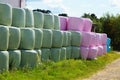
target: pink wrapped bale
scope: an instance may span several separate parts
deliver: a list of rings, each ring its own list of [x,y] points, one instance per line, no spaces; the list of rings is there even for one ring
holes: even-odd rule
[[[80,48],[81,58],[85,60],[87,59],[89,50],[89,47],[85,47],[81,46]]]
[[[95,45],[94,47],[89,47],[88,59],[95,59],[97,56],[98,49]]]
[[[68,25],[67,30],[78,31],[83,31],[84,22],[82,18],[73,17],[69,17],[68,20]]]
[[[60,16],[60,30],[66,31],[67,29],[67,25],[68,19],[69,18]]]
[[[92,27],[92,23],[93,23],[91,19],[87,18],[83,18],[84,24],[83,31],[87,32],[91,32]]]
[[[103,45],[103,54],[106,54],[107,52],[107,45]]]
[[[90,37],[91,35],[90,39],[91,37],[90,42],[90,46],[96,46],[96,39],[97,41],[96,37],[96,33],[92,32],[90,32]]]
[[[107,34],[103,33],[101,34],[102,40],[102,45],[106,45],[107,41]]]
[[[98,47],[97,45],[98,49],[97,56],[102,56],[103,54],[103,46],[99,45]]]
[[[102,45],[102,37],[100,33],[96,33],[96,46]]]

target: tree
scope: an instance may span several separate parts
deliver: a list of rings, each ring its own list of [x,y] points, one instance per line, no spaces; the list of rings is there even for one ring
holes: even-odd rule
[[[68,14],[64,13],[62,13],[57,15],[62,16],[68,17]]]

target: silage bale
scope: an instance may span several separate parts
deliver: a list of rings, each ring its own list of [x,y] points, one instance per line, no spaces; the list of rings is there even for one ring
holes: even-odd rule
[[[66,59],[71,59],[72,49],[72,48],[73,47],[69,46],[67,47],[66,48]]]
[[[102,45],[102,35],[100,33],[96,33],[96,44],[97,46]]]
[[[53,34],[52,43],[52,47],[57,48],[58,48],[62,47],[63,41],[63,32],[58,30],[53,30]]]
[[[9,31],[8,27],[1,25],[0,26],[0,50],[7,50],[8,49],[9,39]]]
[[[56,62],[59,61],[60,61],[61,49],[62,48],[51,48],[51,53],[50,58],[51,60]]]
[[[35,41],[35,33],[33,29],[29,28],[22,28],[21,31],[21,36],[20,49],[34,49]]]
[[[38,55],[36,51],[34,50],[21,50],[21,67],[31,67],[31,68],[35,67],[38,63],[38,56],[37,58]]]
[[[33,12],[34,14],[34,27],[37,28],[43,28],[44,22],[44,14],[40,12],[35,11]]]
[[[91,40],[90,41],[90,45],[88,46],[96,46],[97,39],[96,34],[97,33],[91,32],[90,31],[90,36]]]
[[[102,39],[102,45],[106,45],[107,39],[107,34],[106,33],[102,33],[101,35]]]
[[[18,27],[22,28],[20,27],[25,27],[25,17],[26,13],[25,15],[25,10],[21,8],[12,8],[12,26]]]
[[[63,31],[63,45],[61,46],[65,47],[68,46],[68,36],[67,31]]]
[[[21,51],[19,50],[11,50],[7,51],[9,52],[9,66],[11,69],[14,68],[19,68],[20,67],[21,59]]]
[[[103,47],[104,46],[100,45],[96,47],[98,48],[97,56],[102,56],[103,54]]]
[[[42,52],[41,57],[41,61],[44,62],[51,60],[50,59],[51,50],[46,48],[42,48],[41,50]]]
[[[34,20],[33,11],[29,9],[26,8],[25,10],[26,16],[26,21],[25,19],[26,22],[25,27],[34,27]]]
[[[71,31],[71,44],[72,46],[76,46],[80,47],[81,41],[81,37],[82,39],[81,35],[82,37],[81,32],[73,31]]]
[[[12,9],[11,5],[8,4],[0,3],[0,25],[10,26],[12,23]]]
[[[71,46],[71,42],[72,34],[70,31],[67,31],[68,37],[68,46]]]
[[[8,48],[9,50],[18,49],[19,45],[20,45],[21,35],[20,28],[13,27],[9,27],[9,44]]]
[[[40,49],[42,45],[43,35],[43,31],[41,29],[35,28],[34,27],[35,35],[35,49]]]
[[[42,63],[41,62],[41,57],[42,51],[38,49],[39,50],[36,49],[35,51],[37,52],[37,56],[38,64]]]
[[[103,47],[103,54],[106,54],[107,52],[107,45],[102,45]]]
[[[8,51],[0,51],[0,73],[4,71],[8,71],[9,69],[9,55]]]
[[[43,29],[43,35],[42,48],[51,48],[52,46],[52,39],[53,35],[52,30],[48,29]]]
[[[89,46],[88,58],[89,59],[95,59],[97,57],[98,47],[94,46],[90,47]]]
[[[60,60],[66,60],[66,48],[65,47],[61,47],[61,49]]]
[[[54,29],[56,30],[60,30],[60,20],[59,16],[55,15],[54,16]]]
[[[54,29],[54,19],[53,15],[48,14],[44,14],[44,27],[42,28],[47,29]]]
[[[73,59],[77,59],[80,58],[80,47],[78,47],[72,46],[71,56]]]
[[[68,23],[67,30],[78,31],[83,31],[84,23],[83,19],[82,18],[74,17],[69,17],[68,19]]]
[[[60,16],[60,30],[64,31],[68,30],[67,29],[68,18],[66,17]]]
[[[80,48],[81,58],[85,60],[88,58],[89,47],[87,47],[81,46]]]

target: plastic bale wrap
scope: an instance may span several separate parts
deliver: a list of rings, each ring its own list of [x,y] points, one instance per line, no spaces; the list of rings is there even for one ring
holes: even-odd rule
[[[0,25],[10,26],[12,23],[12,9],[11,5],[7,4],[0,3]]]
[[[102,45],[106,45],[107,39],[107,34],[103,33],[101,34],[102,40]]]
[[[28,67],[32,68],[36,66],[38,63],[38,56],[37,58],[38,55],[36,51],[34,50],[21,50],[21,67],[23,68],[24,67]]]
[[[43,28],[44,20],[44,14],[40,12],[35,11],[33,12],[34,14],[34,27],[37,28]]]
[[[59,16],[54,15],[54,29],[56,30],[60,30],[60,20]]]
[[[41,57],[42,51],[38,49],[34,50],[37,52],[37,56],[38,64],[42,63],[41,62]]]
[[[67,29],[68,18],[66,17],[60,16],[60,30],[66,31]]]
[[[46,29],[54,29],[54,16],[49,14],[44,14],[44,24],[43,28]]]
[[[103,54],[103,46],[99,45],[98,47],[97,45],[98,49],[97,56],[102,56]]]
[[[106,54],[107,52],[107,45],[103,45],[103,54]]]
[[[43,29],[43,35],[42,48],[51,48],[52,46],[52,40],[53,34],[52,30],[48,29]]]
[[[24,28],[22,29],[21,30],[21,36],[20,49],[34,49],[35,43],[35,33],[33,29],[29,28]]]
[[[53,32],[52,45],[52,47],[57,48],[58,48],[62,47],[63,41],[63,32],[58,30],[52,30]]]
[[[73,59],[77,59],[80,58],[80,47],[78,47],[72,46],[71,56]]]
[[[89,47],[88,59],[95,59],[97,57],[98,47],[94,46],[93,47]]]
[[[51,57],[50,55],[51,60],[56,62],[59,61],[60,61],[61,49],[62,48],[51,48]]]
[[[81,46],[88,47],[90,46],[92,38],[91,37],[91,32],[82,32],[82,33]]]
[[[81,58],[85,60],[87,59],[89,50],[89,47],[85,47],[81,46],[80,48]]]
[[[10,70],[9,69],[9,55],[8,51],[0,51],[0,73],[6,71]]]
[[[42,52],[41,57],[41,61],[44,62],[49,61],[50,60],[51,50],[46,48],[42,48],[41,50]]]
[[[34,27],[35,35],[35,49],[40,49],[42,46],[43,35],[43,31],[41,29],[35,28]]]
[[[69,46],[67,47],[66,48],[66,59],[71,59],[72,53],[72,48],[73,47]]]
[[[19,68],[20,67],[21,59],[21,51],[19,50],[11,50],[7,51],[9,52],[9,65],[10,69],[15,68]]]
[[[93,23],[91,19],[87,18],[83,18],[84,25],[83,30],[83,31],[87,32],[91,32],[92,27],[92,23]]]
[[[21,37],[21,33],[20,28],[13,27],[9,27],[9,44],[8,48],[9,50],[18,49],[20,44]]]
[[[81,32],[73,31],[71,31],[71,44],[72,46],[76,46],[80,47],[81,41],[81,37],[82,39],[81,35],[82,37]]]
[[[66,60],[66,48],[64,47],[61,48],[60,60]]]
[[[100,33],[96,33],[96,44],[97,46],[102,45],[102,37]]]
[[[67,31],[68,37],[68,46],[71,46],[71,37],[72,33],[69,31]]]
[[[26,18],[25,23],[26,21],[25,27],[34,27],[34,20],[33,11],[29,9],[26,8],[24,9],[26,14]]]
[[[91,38],[90,42],[90,46],[96,46],[97,42],[96,44],[97,40],[96,33],[92,32],[90,32],[90,38]]]
[[[67,31],[63,31],[63,42],[62,46],[64,47],[68,46],[68,35]]]
[[[83,19],[82,18],[74,17],[69,17],[68,20],[68,25],[67,30],[78,31],[83,31],[84,23]]]
[[[21,8],[12,8],[12,26],[18,27],[22,28],[20,27],[25,27],[25,17],[26,13],[25,15],[25,10]]]
[[[9,30],[7,26],[0,25],[0,50],[7,50],[8,49],[9,39]]]

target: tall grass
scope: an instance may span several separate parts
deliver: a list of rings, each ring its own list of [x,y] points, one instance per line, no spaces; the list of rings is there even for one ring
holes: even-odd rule
[[[66,60],[55,63],[56,62],[51,62],[41,63],[40,65],[33,69],[29,68],[25,68],[16,70],[15,69],[8,72],[3,72],[5,73],[0,74],[0,80],[74,80],[78,78],[81,79],[91,76],[94,72],[95,73],[100,70],[104,68],[106,65],[107,64],[120,57],[120,54],[115,54],[115,52],[111,52],[107,54],[100,57],[99,56],[97,60]]]

